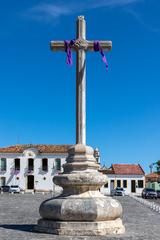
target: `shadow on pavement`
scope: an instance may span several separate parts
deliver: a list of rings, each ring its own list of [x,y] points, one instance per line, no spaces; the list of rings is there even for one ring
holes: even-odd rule
[[[33,224],[2,224],[1,223],[0,228],[10,229],[13,230],[17,230],[27,232],[35,232],[34,229],[34,227],[37,225]]]

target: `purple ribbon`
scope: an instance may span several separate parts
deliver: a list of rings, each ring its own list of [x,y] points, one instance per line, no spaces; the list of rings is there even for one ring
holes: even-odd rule
[[[75,41],[76,40],[72,40],[70,41],[66,40],[64,41],[65,47],[65,51],[67,54],[67,59],[66,60],[67,64],[71,66],[73,63],[72,58],[72,54],[71,47],[74,45]]]
[[[65,40],[64,43],[65,47],[65,51],[67,54],[67,56],[66,63],[71,66],[73,63],[72,58],[72,54],[71,47],[75,44],[75,40],[70,40],[72,41]],[[97,51],[95,52],[99,51],[102,57],[102,60],[105,64],[107,71],[108,69],[108,63],[106,57],[102,48],[100,45],[99,41],[94,41],[94,51]]]
[[[100,45],[99,41],[94,41],[94,51],[99,51],[102,57],[102,61],[105,63],[106,69],[107,71],[108,69],[108,63],[106,57],[102,48]]]

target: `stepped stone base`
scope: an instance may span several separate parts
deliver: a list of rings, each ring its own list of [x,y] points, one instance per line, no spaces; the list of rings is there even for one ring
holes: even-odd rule
[[[38,222],[36,230],[40,232],[49,233],[60,235],[81,236],[90,236],[121,234],[126,232],[121,220],[122,210],[121,204],[118,201],[108,197],[106,197],[100,193],[99,189],[106,183],[108,177],[97,171],[99,166],[94,157],[94,153],[93,148],[81,144],[77,144],[69,148],[66,162],[63,166],[64,170],[63,174],[53,177],[53,182],[63,188],[63,192],[58,196],[44,201],[40,206],[39,210],[41,218]]]
[[[88,222],[73,222],[59,221],[55,221],[43,219],[39,219],[38,224],[35,230],[39,232],[60,235],[79,236],[91,236],[106,235],[119,234],[123,234],[125,231],[125,229],[120,218],[115,219],[117,220],[108,221]]]

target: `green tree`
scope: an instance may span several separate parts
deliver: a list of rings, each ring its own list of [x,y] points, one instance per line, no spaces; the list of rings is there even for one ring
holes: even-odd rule
[[[156,163],[157,172],[159,172],[160,174],[160,161],[159,159]]]

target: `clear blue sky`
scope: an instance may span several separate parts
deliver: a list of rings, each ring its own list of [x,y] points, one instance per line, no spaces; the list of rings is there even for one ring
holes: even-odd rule
[[[0,147],[20,143],[36,143],[71,144],[75,143],[75,58],[73,67],[69,68],[66,64],[66,55],[62,52],[52,53],[49,48],[49,40],[56,40],[73,39],[75,35],[75,21],[78,15],[85,15],[87,22],[87,39],[113,40],[113,50],[107,54],[110,69],[107,73],[99,53],[87,53],[87,144],[100,149],[102,163],[108,166],[112,163],[139,163],[149,172],[148,165],[160,158],[160,14],[160,0],[96,0],[74,1],[54,0],[50,1],[36,0],[6,0],[1,2],[0,13],[0,79],[1,83],[0,98]]]

